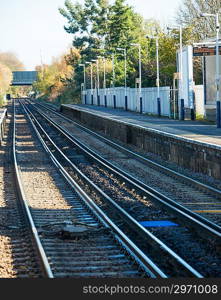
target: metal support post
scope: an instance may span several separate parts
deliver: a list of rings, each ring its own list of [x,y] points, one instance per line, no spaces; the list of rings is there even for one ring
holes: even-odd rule
[[[144,113],[143,112],[143,104],[142,97],[140,97],[140,114]]]
[[[161,102],[159,96],[157,99],[157,105],[158,115],[160,118],[161,114]]]
[[[125,111],[129,110],[128,109],[128,99],[126,94],[125,96]]]
[[[217,101],[216,104],[216,120],[217,128],[220,128],[221,126],[221,118],[220,105],[220,101]]]
[[[113,98],[114,105],[114,109],[116,109],[116,95],[114,95]]]
[[[181,99],[181,103],[180,107],[181,111],[180,112],[180,119],[183,120],[185,119],[185,115],[184,104],[184,99]]]

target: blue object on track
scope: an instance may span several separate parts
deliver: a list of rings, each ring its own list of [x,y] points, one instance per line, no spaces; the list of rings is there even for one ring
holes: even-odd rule
[[[139,222],[139,224],[145,227],[166,227],[175,226],[179,226],[179,225],[173,222],[169,221],[141,221],[143,222]]]

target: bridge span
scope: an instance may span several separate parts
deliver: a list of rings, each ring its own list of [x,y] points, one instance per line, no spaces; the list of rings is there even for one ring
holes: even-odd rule
[[[12,86],[17,86],[32,85],[35,80],[36,82],[37,78],[37,71],[14,71],[13,74],[13,79],[11,85]]]

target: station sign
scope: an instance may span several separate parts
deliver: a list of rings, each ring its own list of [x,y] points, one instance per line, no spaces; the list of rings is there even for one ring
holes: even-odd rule
[[[193,56],[212,56],[216,55],[216,48],[215,46],[213,47],[193,47]],[[221,55],[221,46],[219,46],[219,55]]]

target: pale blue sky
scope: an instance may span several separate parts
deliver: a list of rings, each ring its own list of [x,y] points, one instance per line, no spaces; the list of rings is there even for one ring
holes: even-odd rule
[[[72,39],[71,35],[67,34],[63,28],[65,24],[65,18],[60,15],[58,11],[58,7],[64,7],[64,0],[0,0],[0,51],[11,51],[17,54],[19,58],[24,64],[27,70],[31,70],[41,63],[41,54],[44,63],[50,63],[52,57],[56,57],[66,51],[71,44]],[[159,20],[164,24],[171,23],[175,15],[175,12],[182,0],[126,0],[130,5],[134,6],[135,10],[140,13],[146,18],[155,18]],[[83,3],[83,0],[78,1]]]

